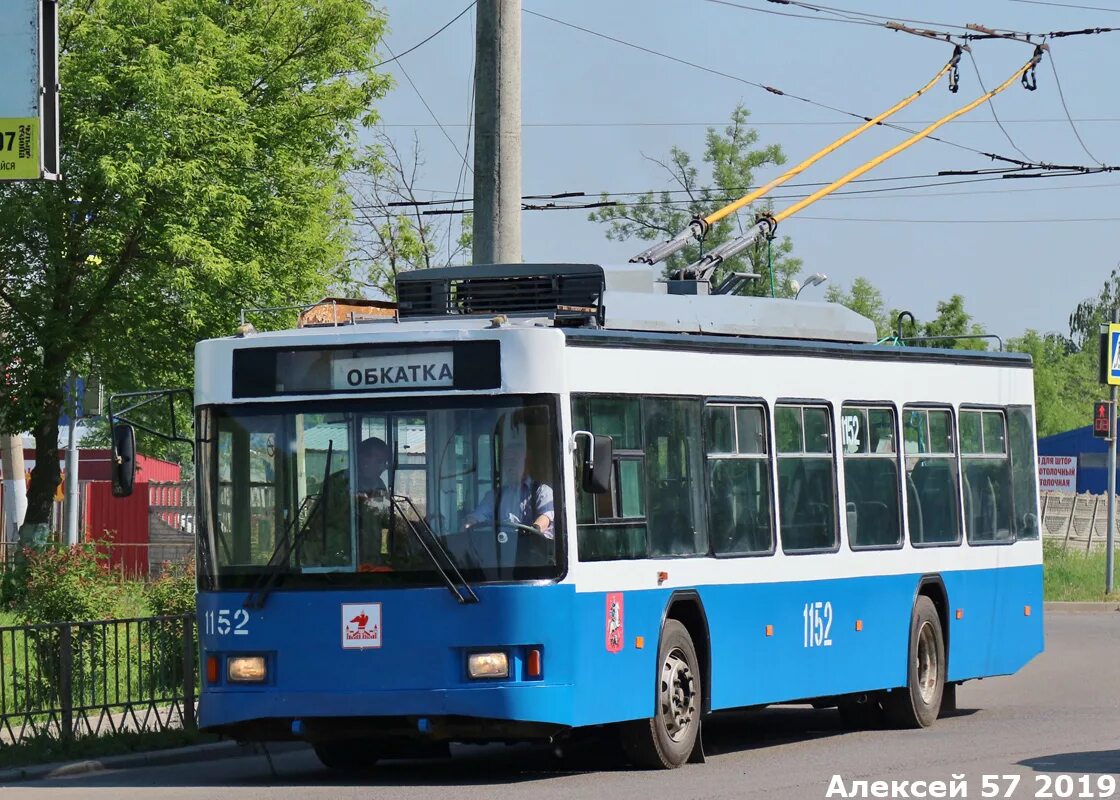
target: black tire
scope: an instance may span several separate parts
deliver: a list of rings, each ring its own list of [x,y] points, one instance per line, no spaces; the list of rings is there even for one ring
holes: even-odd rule
[[[359,772],[371,770],[375,765],[378,759],[378,754],[368,741],[355,739],[320,742],[313,745],[315,753],[324,766],[333,770],[349,772]]]
[[[932,600],[924,595],[919,595],[913,608],[908,648],[907,685],[891,691],[886,697],[884,706],[888,719],[894,726],[902,728],[927,728],[935,722],[939,713],[946,680],[946,660],[942,625]]]
[[[845,699],[838,702],[837,708],[845,727],[854,730],[872,730],[884,728],[885,716],[880,696],[876,694],[865,696],[862,700],[852,699]]]
[[[690,635],[684,625],[675,620],[667,620],[662,630],[658,654],[655,693],[655,713],[652,718],[623,723],[621,730],[621,741],[632,763],[640,767],[654,769],[670,769],[678,767],[688,761],[698,740],[701,720],[703,691],[698,657]]]

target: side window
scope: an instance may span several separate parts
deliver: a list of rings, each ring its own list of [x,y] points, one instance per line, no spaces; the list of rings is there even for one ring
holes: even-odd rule
[[[784,552],[802,552],[836,548],[838,540],[835,487],[829,410],[822,406],[780,405],[775,409],[775,426],[778,449],[777,459],[781,541]]]
[[[951,412],[944,409],[930,409],[907,406],[903,408],[903,435],[906,470],[906,493],[910,540],[913,545],[954,545],[960,542],[957,466]]]
[[[771,476],[766,419],[763,407],[750,405],[710,404],[704,410],[705,429],[707,433],[707,471],[709,507],[709,532],[714,552],[718,554],[753,554],[770,553],[773,549],[773,532],[771,498]]]
[[[895,417],[893,408],[844,406],[841,419],[843,440],[842,447],[845,477],[845,509],[849,542],[852,549],[900,546],[902,539],[902,524],[899,497],[899,469],[895,445]]]
[[[960,410],[962,483],[967,537],[970,543],[1010,542],[1014,537],[1012,528],[1013,508],[1011,478],[1012,474],[1005,417],[1001,410],[962,410]]]
[[[1013,495],[1015,512],[1014,521],[1014,532],[1017,539],[1037,539],[1039,535],[1039,520],[1037,515],[1038,501],[1033,417],[1029,406],[1010,406],[1007,411],[1011,450]]]
[[[644,398],[642,402],[647,486],[647,518],[650,556],[707,554],[708,546],[703,514],[700,443],[700,403],[696,400],[658,398]]]
[[[583,492],[579,485],[577,469],[577,547],[579,559],[583,561],[615,560],[645,558],[648,554],[644,468],[645,455],[643,450],[640,399],[635,397],[573,397],[573,419],[575,427],[612,437],[614,454],[610,492],[598,495]]]

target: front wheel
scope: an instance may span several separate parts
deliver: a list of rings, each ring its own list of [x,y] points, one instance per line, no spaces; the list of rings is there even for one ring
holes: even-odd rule
[[[631,761],[638,766],[648,768],[677,768],[688,760],[697,744],[702,710],[702,687],[699,663],[694,645],[686,628],[677,620],[667,620],[662,632],[658,655],[658,672],[656,680],[656,706],[653,718],[624,723],[622,729],[622,742]]]
[[[891,722],[898,727],[907,728],[930,727],[937,718],[940,710],[946,677],[946,661],[943,630],[936,608],[929,597],[919,595],[913,609],[908,649],[907,686],[893,690],[887,695],[884,707]]]

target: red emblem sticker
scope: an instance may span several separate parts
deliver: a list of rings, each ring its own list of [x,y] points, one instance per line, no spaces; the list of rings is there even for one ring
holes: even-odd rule
[[[361,603],[359,604],[342,604],[342,648],[350,649],[380,648],[382,643],[381,618],[381,603]]]
[[[623,596],[621,592],[606,594],[606,638],[605,642],[607,651],[614,653],[621,651],[624,642],[623,621]]]

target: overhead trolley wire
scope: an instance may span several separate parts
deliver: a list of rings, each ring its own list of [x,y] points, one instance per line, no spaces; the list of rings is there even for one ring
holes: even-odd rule
[[[476,5],[477,0],[473,0],[467,6],[454,17],[437,30],[415,45],[397,55],[390,53],[393,57],[377,64],[371,68],[374,69],[395,62],[418,49],[433,39],[449,27]]]
[[[523,8],[524,13],[627,47],[677,63],[763,90],[775,95],[789,98],[836,113],[864,121],[869,120],[868,116],[840,108],[719,70],[658,51],[538,12]],[[991,159],[1021,166],[1028,165],[1019,159],[991,152],[987,152],[937,136],[926,136],[928,140],[935,141]],[[881,125],[910,134],[916,133],[914,129],[895,123],[884,121]]]
[[[1051,66],[1056,86],[1063,110],[1075,137],[1088,157],[1099,165],[1104,166],[1102,162],[1088,150],[1069,111],[1058,75],[1052,52],[1049,61]]]
[[[1120,13],[1120,9],[1114,8],[1091,6],[1054,2],[1050,2],[1043,0],[1007,0],[1010,2],[1073,9],[1084,10],[1101,11],[1113,13]]]
[[[998,117],[993,100],[989,96],[988,104],[993,120],[1009,143],[1015,151],[1022,155],[1024,159],[1031,160],[1031,157],[1024,152],[1015,142]],[[969,49],[969,57],[974,69],[978,83],[982,91],[987,91],[978,65],[975,58]]]
[[[466,155],[460,151],[458,147],[436,115],[416,85],[403,65],[398,63],[398,66],[415,93],[429,113],[435,123],[442,133],[444,137],[466,165],[467,159]],[[392,51],[386,43],[386,48],[392,56]],[[468,164],[467,168],[473,176],[473,171]]]
[[[845,134],[798,164],[767,183],[702,219],[694,219],[689,227],[667,242],[660,243],[644,251],[632,260],[655,264],[684,247],[691,238],[703,235],[709,226],[755,201],[771,190],[789,181],[823,158],[912,103],[928,91],[947,74],[954,75],[961,56],[961,48],[957,46],[949,60],[933,77],[917,90],[878,115],[865,121],[862,125]]]
[[[969,103],[951,112],[904,141],[892,147],[836,180],[776,214],[761,216],[755,226],[745,235],[716,247],[686,269],[701,280],[706,279],[723,260],[740,252],[762,235],[770,236],[779,223],[857,178],[908,148],[948,122],[971,111],[995,95],[1005,90],[1017,80],[1025,80],[1041,59],[1044,47],[1037,46],[1030,60],[1014,72],[996,88],[989,90]],[[633,260],[645,260],[646,252]],[[657,263],[654,259],[647,263]]]

